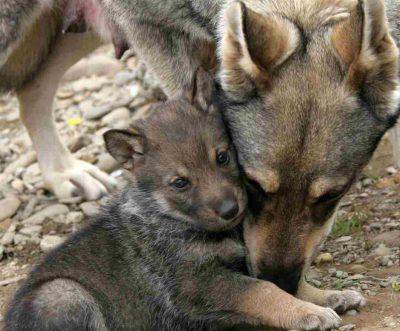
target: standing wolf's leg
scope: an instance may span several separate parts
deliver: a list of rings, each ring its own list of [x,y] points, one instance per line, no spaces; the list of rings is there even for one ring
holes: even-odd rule
[[[101,45],[100,39],[90,32],[82,34],[68,34],[61,36],[44,66],[31,82],[18,91],[18,97],[20,104],[20,116],[30,135],[37,153],[39,163],[44,179],[45,185],[59,198],[67,198],[82,192],[86,199],[92,200],[100,197],[115,186],[115,180],[92,165],[75,159],[63,144],[56,130],[52,112],[52,103],[60,80],[66,70],[80,59]]]

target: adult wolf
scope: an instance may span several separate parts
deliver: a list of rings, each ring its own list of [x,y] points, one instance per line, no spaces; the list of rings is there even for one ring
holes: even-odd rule
[[[254,275],[273,281],[290,293],[295,293],[302,299],[333,308],[340,312],[363,305],[365,300],[355,291],[322,291],[309,286],[304,280],[304,274],[312,259],[331,228],[338,203],[371,156],[383,134],[396,123],[399,97],[398,66],[398,50],[390,33],[383,0],[327,0],[203,1],[170,1],[149,5],[146,1],[102,0],[103,4],[119,24],[131,44],[161,79],[170,95],[185,85],[196,65],[214,64],[204,55],[211,54],[217,42],[219,87],[215,97],[224,110],[224,115],[239,153],[239,160],[252,184],[250,202],[256,218],[245,226],[245,236]],[[398,6],[394,1],[389,3],[394,12]]]
[[[331,226],[336,206],[371,155],[384,132],[394,124],[397,118],[398,88],[398,50],[390,35],[382,0],[246,0],[239,2],[228,0],[171,0],[167,1],[123,0],[99,0],[89,2],[100,7],[110,21],[115,22],[123,32],[125,37],[160,79],[169,95],[178,94],[189,85],[196,69],[201,65],[212,70],[217,70],[220,84],[216,97],[225,110],[225,117],[238,151],[241,165],[251,181],[252,203],[255,220],[247,224],[245,234],[254,275],[274,281],[284,289],[304,299],[342,311],[363,304],[363,298],[354,292],[319,291],[299,281]],[[34,80],[41,82],[47,81],[42,77],[62,76],[57,61],[65,60],[64,51],[72,49],[71,43],[64,45],[56,42],[57,50],[51,54],[53,61]],[[14,46],[6,42],[1,55],[0,84],[7,90],[15,86],[4,86],[4,73],[9,67],[3,59],[13,59]],[[64,171],[58,177],[68,195],[72,190],[68,173]],[[20,30],[33,31],[24,20],[13,25]],[[58,1],[35,1],[49,6],[54,6]],[[73,57],[80,58],[79,48],[74,44]],[[30,6],[20,17],[32,17]],[[36,70],[32,70],[24,77],[27,82]],[[83,1],[62,1],[80,6]],[[395,10],[398,6],[394,0],[389,3]],[[40,9],[35,14],[39,19],[44,11]],[[22,113],[29,114],[28,103]],[[41,64],[37,55],[30,58]],[[47,52],[43,52],[40,58],[45,60]],[[86,180],[80,185],[91,187]],[[6,4],[15,4],[14,0],[7,0]],[[44,127],[39,122],[32,127]],[[218,62],[215,52],[218,43]],[[58,33],[63,29],[59,23]],[[43,42],[44,47],[51,43]]]

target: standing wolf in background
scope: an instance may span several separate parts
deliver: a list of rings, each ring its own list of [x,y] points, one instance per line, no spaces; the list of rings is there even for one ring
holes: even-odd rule
[[[0,5],[0,92],[17,91],[20,108],[20,116],[33,142],[46,187],[55,193],[58,198],[67,198],[80,193],[88,200],[97,199],[115,187],[116,183],[114,179],[91,164],[75,159],[64,145],[57,133],[52,113],[52,105],[58,84],[67,69],[79,60],[97,48],[105,41],[111,41],[115,44],[117,58],[121,56],[126,47],[122,34],[111,20],[107,19],[100,6],[91,0],[1,0]]]
[[[142,0],[95,0],[89,1],[62,1],[80,7],[82,13],[94,13],[81,5],[89,3],[106,15],[108,21],[116,24],[134,49],[157,75],[169,96],[178,94],[191,82],[195,69],[201,65],[211,71],[218,69],[220,87],[215,98],[223,106],[225,118],[239,153],[239,160],[252,184],[250,200],[255,220],[246,224],[245,235],[254,275],[275,282],[282,288],[305,300],[343,311],[361,306],[365,300],[355,291],[322,291],[309,286],[304,280],[304,275],[316,252],[331,228],[336,207],[372,154],[383,134],[396,122],[398,103],[398,50],[391,36],[382,0],[245,0],[241,2],[229,0],[174,0],[164,1]],[[46,57],[51,30],[61,33],[62,23],[52,30],[44,19],[58,3],[49,1],[36,1],[36,12],[19,13],[11,29],[20,37],[2,47],[6,58],[12,62],[19,47],[34,48],[27,41],[38,35],[35,29],[44,33],[36,39],[35,56],[27,56],[17,64],[13,82],[28,67],[21,63],[35,64],[24,78],[36,77],[19,91],[22,115],[35,144],[46,182],[60,196],[72,193],[77,178],[86,191],[104,186],[93,179],[94,172],[92,168],[82,174],[81,164],[65,162],[64,154],[49,152],[38,130],[50,125],[50,137],[55,138],[49,103],[54,93],[54,83],[71,61],[88,52],[88,43],[74,44],[58,40],[49,58]],[[4,78],[10,67],[3,57],[0,82],[6,90],[15,85],[4,87]],[[398,21],[398,1],[389,0],[393,21]],[[42,94],[47,115],[41,115],[36,96]],[[6,0],[9,8],[20,6],[24,1]],[[45,168],[43,160],[52,165],[58,162],[60,167]],[[89,22],[93,22],[92,15],[80,14]],[[42,24],[31,25],[35,16]],[[79,37],[65,35],[62,40]],[[43,68],[34,76],[40,63]],[[96,174],[95,179],[107,179]],[[218,44],[218,62],[215,53]],[[45,86],[49,80],[52,88]]]

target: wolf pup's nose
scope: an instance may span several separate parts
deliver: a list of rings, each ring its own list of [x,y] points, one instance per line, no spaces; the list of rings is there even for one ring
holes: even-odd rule
[[[226,220],[230,220],[237,216],[239,209],[239,207],[237,201],[233,199],[227,199],[222,201],[216,209],[216,213],[222,218]]]

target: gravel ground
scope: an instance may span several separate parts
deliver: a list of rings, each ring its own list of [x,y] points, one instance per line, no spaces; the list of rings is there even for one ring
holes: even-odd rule
[[[378,162],[379,171],[370,171],[363,175],[343,202],[333,232],[309,273],[308,281],[319,288],[354,289],[362,292],[368,300],[367,306],[360,312],[350,311],[344,317],[344,325],[340,330],[400,330],[400,172],[382,163],[379,150],[374,160]],[[62,242],[68,235],[81,227],[86,217],[96,212],[101,201],[83,202],[78,198],[62,201],[58,201],[44,189],[39,168],[28,136],[18,120],[18,111],[16,99],[10,95],[0,99],[0,329],[6,304],[33,264],[47,251]],[[55,118],[63,139],[78,158],[96,165],[122,182],[121,171],[104,149],[102,135],[108,128],[126,128],[131,121],[145,114],[150,104],[165,97],[157,84],[134,56],[120,62],[113,59],[113,49],[104,47],[72,68],[67,74],[63,83],[57,94],[55,105]]]

